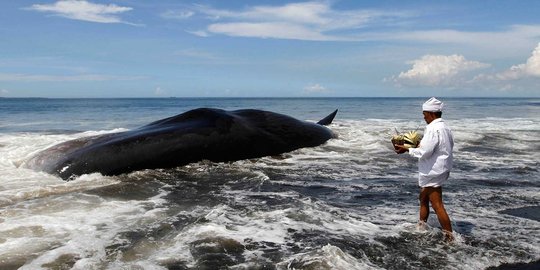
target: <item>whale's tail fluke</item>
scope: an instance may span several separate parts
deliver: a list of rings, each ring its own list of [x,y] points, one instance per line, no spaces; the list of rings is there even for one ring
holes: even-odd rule
[[[317,122],[317,124],[326,126],[327,125],[331,124],[338,111],[337,108],[335,111],[324,118]]]

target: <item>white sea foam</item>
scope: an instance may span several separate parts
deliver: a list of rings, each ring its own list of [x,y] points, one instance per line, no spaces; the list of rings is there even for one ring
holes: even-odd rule
[[[159,217],[162,208],[158,199],[143,201],[115,201],[80,192],[117,184],[119,179],[103,176],[99,174],[83,175],[73,181],[65,182],[57,177],[22,168],[17,168],[16,164],[38,151],[60,142],[84,136],[107,133],[112,131],[99,131],[65,135],[47,135],[31,133],[0,135],[0,204],[3,208],[0,212],[0,264],[29,261],[20,269],[38,269],[44,264],[52,262],[60,256],[68,254],[76,259],[76,268],[85,269],[88,265],[99,266],[105,255],[104,248],[115,241],[118,233],[142,224],[154,222],[164,217]]]
[[[39,200],[28,201],[5,208],[1,215],[7,218],[0,225],[0,235],[8,236],[15,234],[25,235],[21,237],[6,237],[5,242],[0,243],[0,258],[17,258],[26,260],[33,257],[37,254],[40,254],[21,269],[36,269],[44,264],[53,262],[62,255],[69,254],[77,258],[77,265],[97,267],[106,256],[105,247],[123,239],[116,238],[120,232],[148,226],[165,218],[163,203],[159,198],[165,195],[165,192],[153,199],[145,201],[111,201],[98,196],[75,192],[54,198],[50,198],[45,201]]]
[[[344,252],[338,247],[329,244],[317,250],[310,252],[297,254],[278,264],[278,268],[283,269],[297,269],[296,266],[300,269],[343,270],[356,269],[385,269],[376,266],[370,262],[367,258],[358,259]]]
[[[217,204],[189,206],[174,205],[167,196],[175,188],[173,180],[161,184],[157,195],[134,199],[96,194],[93,190],[144,181],[162,181],[150,172],[143,171],[120,177],[105,177],[99,174],[84,175],[73,181],[65,182],[54,176],[17,167],[24,159],[39,151],[64,140],[122,130],[100,131],[70,134],[11,133],[0,136],[0,265],[24,265],[22,269],[38,269],[48,264],[59,265],[68,260],[75,269],[101,268],[116,269],[134,268],[165,269],[165,265],[179,263],[189,267],[197,267],[198,255],[193,253],[194,243],[204,240],[201,245],[214,245],[224,240],[247,247],[242,254],[244,261],[235,266],[239,269],[270,261],[265,255],[266,249],[277,249],[284,257],[277,264],[281,269],[293,265],[310,265],[330,269],[379,269],[370,257],[352,256],[346,249],[319,243],[304,250],[310,243],[298,238],[304,233],[315,232],[343,238],[356,237],[384,250],[388,248],[385,241],[410,241],[408,237],[429,243],[441,237],[434,213],[429,220],[430,229],[426,234],[416,231],[417,210],[416,161],[404,155],[395,155],[389,139],[396,128],[402,131],[424,126],[418,121],[401,122],[397,120],[366,119],[337,121],[330,127],[340,136],[321,146],[301,149],[285,154],[280,158],[268,157],[231,163],[210,164],[203,162],[189,165],[182,169],[185,174],[199,177],[219,175],[219,183],[209,191],[213,196],[226,198]],[[525,168],[525,174],[520,181],[539,181],[532,175],[537,169],[540,152],[538,148],[539,123],[533,119],[494,119],[449,121],[456,140],[455,158],[457,162],[444,196],[456,233],[456,248],[441,246],[406,246],[427,255],[449,250],[446,259],[448,269],[475,269],[507,262],[522,261],[525,255],[538,259],[538,221],[510,216],[498,211],[519,206],[537,205],[540,198],[537,185],[524,188],[510,183],[520,174],[501,173],[493,174],[491,170]],[[124,233],[152,231],[164,224],[172,228],[167,231],[132,242]],[[474,186],[474,181],[496,181],[509,181],[509,186]],[[181,217],[187,217],[193,221],[176,229],[172,224]],[[372,203],[361,204],[362,195],[376,195]],[[330,194],[310,194],[310,188],[327,189]],[[126,246],[123,250],[111,252],[109,246]],[[348,207],[339,206],[350,195]],[[290,246],[297,246],[302,252],[291,252]],[[495,146],[482,142],[486,138],[494,141]],[[496,242],[500,247],[493,251],[492,242]],[[268,186],[281,188],[265,190]]]

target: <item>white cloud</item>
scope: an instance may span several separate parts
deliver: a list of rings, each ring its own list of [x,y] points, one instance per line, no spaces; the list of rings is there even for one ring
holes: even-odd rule
[[[55,15],[71,19],[78,20],[101,23],[124,23],[131,24],[124,21],[118,16],[118,14],[131,11],[132,7],[124,7],[113,4],[106,5],[102,4],[97,4],[82,0],[60,0],[53,4],[35,4],[28,8],[30,10],[41,12],[51,13]]]
[[[9,91],[5,89],[0,89],[0,94],[5,95],[9,94]]]
[[[227,18],[249,20],[276,21],[282,21],[303,23],[320,25],[329,23],[330,19],[324,17],[324,14],[329,12],[330,8],[327,3],[317,2],[307,2],[303,3],[292,3],[281,6],[258,6],[252,7],[244,11],[235,11],[221,10],[200,6],[199,10],[211,18],[218,19]]]
[[[461,75],[474,70],[485,68],[491,66],[488,64],[467,60],[463,55],[451,55],[447,56],[443,55],[426,55],[421,58],[413,61],[412,62],[413,65],[411,69],[405,72],[402,72],[396,77],[390,79],[399,85],[420,86],[448,86],[457,85],[462,82],[460,77]]]
[[[372,39],[396,40],[413,41],[419,41],[429,43],[453,43],[475,45],[486,44],[491,43],[492,46],[494,42],[508,43],[508,38],[512,38],[514,42],[517,41],[521,42],[523,39],[530,40],[538,37],[540,33],[540,25],[513,25],[501,31],[481,32],[471,32],[446,29],[440,29],[420,31],[411,31],[387,33],[382,33],[377,36],[373,34]]]
[[[305,91],[309,93],[326,93],[331,91],[327,89],[327,88],[319,84],[312,84],[305,87],[304,90]]]
[[[540,86],[540,43],[538,43],[531,56],[527,59],[525,63],[511,66],[509,69],[499,72],[494,73],[482,74],[475,76],[471,83],[479,88],[490,89],[497,89],[503,91],[518,91],[522,90],[532,92],[539,92]]]
[[[165,12],[160,15],[163,18],[168,19],[172,19],[183,20],[187,19],[191,17],[195,14],[195,12],[188,10],[186,11],[182,10],[176,11],[178,10],[170,10]]]
[[[439,44],[453,48],[462,45],[473,53],[483,53],[487,55],[511,55],[516,56],[516,52],[522,51],[530,48],[531,44],[536,44],[540,35],[540,25],[512,25],[493,31],[462,31],[451,29],[429,29],[421,31],[416,30],[412,31],[404,30],[403,26],[414,24],[418,20],[422,20],[422,12],[404,9],[399,11],[375,9],[363,9],[343,10],[337,9],[332,5],[337,1],[323,1],[325,0],[274,5],[256,5],[237,10],[219,9],[208,6],[198,5],[191,6],[189,11],[183,10],[177,12],[201,19],[201,15],[210,22],[202,29],[187,32],[203,37],[207,37],[211,34],[225,35],[237,37],[288,39],[315,41],[354,41],[358,42],[371,41],[398,42],[410,42],[428,44]]]
[[[44,75],[28,74],[6,73],[0,73],[0,81],[11,81],[34,82],[62,82],[85,81],[121,81],[140,80],[146,78],[141,76],[115,76],[94,74],[72,75]]]
[[[540,43],[538,43],[532,54],[523,64],[513,65],[509,69],[498,72],[475,74],[474,72],[492,65],[475,61],[470,61],[459,55],[426,55],[419,59],[412,61],[412,68],[397,75],[383,80],[395,83],[398,86],[422,86],[444,88],[477,89],[508,91],[520,91],[537,92],[540,86]]]
[[[411,16],[406,12],[387,12],[372,10],[352,10],[342,11],[332,9],[330,1],[311,1],[313,2],[291,3],[279,6],[253,6],[241,11],[221,10],[199,5],[194,8],[197,12],[202,14],[212,21],[205,31],[216,34],[221,34],[240,37],[272,38],[281,39],[316,40],[325,41],[332,40],[336,41],[355,40],[348,36],[340,36],[333,33],[334,31],[358,29],[380,21],[384,19],[387,23],[396,19]]]
[[[187,32],[194,35],[201,37],[208,37],[209,35],[206,31],[200,30],[196,31],[185,31]]]
[[[475,79],[482,79],[495,80],[508,81],[534,77],[540,78],[540,42],[537,46],[533,51],[531,56],[527,59],[526,63],[512,66],[508,70],[492,75],[480,75]]]
[[[277,22],[267,22],[263,23],[231,23],[213,24],[208,27],[209,32],[225,34],[230,36],[251,37],[266,38],[289,39],[312,40],[333,40],[337,39],[325,35],[301,25]]]
[[[217,57],[211,53],[203,50],[195,49],[185,49],[173,53],[177,56],[192,58],[204,59],[211,60],[215,60],[219,58]]]
[[[378,32],[380,33],[365,33],[357,36],[358,40],[371,41],[397,41],[416,42],[430,44],[455,45],[463,45],[469,48],[474,48],[497,55],[507,55],[528,50],[537,43],[540,35],[540,25],[513,25],[499,31],[462,31],[447,29],[438,29],[422,31]]]

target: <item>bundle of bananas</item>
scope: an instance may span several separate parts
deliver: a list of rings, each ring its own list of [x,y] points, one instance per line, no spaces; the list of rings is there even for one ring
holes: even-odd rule
[[[399,145],[403,145],[409,148],[417,148],[422,138],[420,134],[418,132],[414,131],[409,131],[409,132],[402,134],[397,134],[393,136],[391,140],[393,145],[397,144]]]

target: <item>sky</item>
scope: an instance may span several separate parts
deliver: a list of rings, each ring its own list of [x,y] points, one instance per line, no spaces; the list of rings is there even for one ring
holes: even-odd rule
[[[432,96],[459,97],[540,97],[540,1],[533,0],[509,1],[365,1],[355,0],[301,1],[223,1],[65,0],[0,0],[0,97],[94,98],[125,97],[418,97]]]

